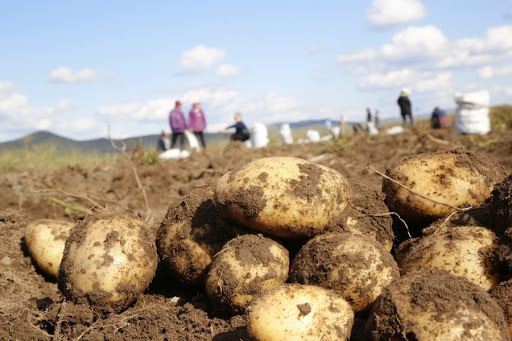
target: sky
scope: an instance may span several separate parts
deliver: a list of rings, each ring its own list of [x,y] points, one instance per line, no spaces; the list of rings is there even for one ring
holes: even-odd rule
[[[245,123],[250,127],[257,122],[266,124],[314,119],[364,121],[366,109],[379,110],[381,119],[400,117],[396,100],[402,88],[409,88],[414,115],[429,114],[434,106],[455,108],[454,94],[485,90],[490,92],[491,105],[512,104],[512,0],[388,0],[346,1],[262,0],[256,1],[212,0],[166,1],[162,0],[56,1],[0,0],[0,142],[14,140],[39,130],[46,130],[71,139],[86,140],[104,137],[124,138],[158,133],[169,126],[168,116],[176,100],[181,100],[186,117],[194,101],[200,102],[208,123],[207,131],[214,132],[233,123],[234,112],[240,112]]]

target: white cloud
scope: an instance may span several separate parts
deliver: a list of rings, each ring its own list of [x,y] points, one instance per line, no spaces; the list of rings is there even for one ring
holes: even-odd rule
[[[68,67],[61,66],[51,71],[51,80],[62,83],[76,83],[83,82],[92,81],[96,79],[101,75],[101,71],[86,68],[81,70],[75,71]]]
[[[419,72],[413,69],[407,68],[405,69],[395,70],[385,73],[377,73],[368,75],[360,79],[359,84],[360,88],[365,89],[399,89],[403,87],[408,87],[412,88],[417,92],[429,92],[450,91],[452,88],[451,80],[453,75],[449,72],[437,74],[429,72]]]
[[[221,61],[225,58],[225,50],[220,48],[210,48],[203,45],[199,45],[191,49],[182,52],[181,57],[180,63],[183,68],[190,72],[197,72],[208,71],[213,66],[217,63]]]
[[[507,76],[512,74],[512,66],[506,66],[499,68],[494,68],[489,65],[487,65],[477,70],[479,78],[484,79],[488,79],[498,77],[502,77]]]
[[[176,99],[172,99],[160,99],[150,100],[144,103],[134,101],[115,105],[98,107],[97,112],[98,114],[107,118],[113,119],[140,120],[159,120],[165,118],[173,105]]]
[[[417,0],[372,0],[372,8],[368,9],[366,15],[372,26],[379,27],[384,27],[413,22],[421,19],[426,16],[426,10],[421,1]]]
[[[229,64],[221,64],[216,70],[216,75],[220,77],[225,77],[225,78],[238,76],[240,73],[240,69],[237,67],[233,65]]]
[[[37,130],[54,128],[60,112],[71,107],[69,100],[64,99],[57,102],[54,106],[40,107],[39,108],[31,106],[26,96],[19,92],[15,85],[9,82],[4,82],[0,81],[0,119],[2,122],[2,129],[6,131],[17,131],[23,133],[29,133]]]
[[[422,68],[453,68],[481,66],[512,59],[512,40],[506,38],[512,36],[512,26],[504,26],[489,28],[484,36],[479,38],[466,38],[454,41],[449,41],[440,29],[431,25],[420,27],[412,26],[394,35],[389,43],[384,44],[379,48],[367,48],[351,53],[337,56],[336,61],[341,64],[373,63],[381,69],[395,69],[398,62],[409,67],[416,66]]]
[[[380,51],[380,55],[384,58],[390,60],[421,60],[438,58],[444,56],[449,45],[449,41],[443,34],[441,30],[436,27],[431,25],[420,27],[412,26],[393,36],[392,43],[383,45]]]
[[[320,52],[325,49],[325,46],[321,43],[312,43],[314,44],[310,44],[307,48],[308,53],[311,54],[316,54]]]

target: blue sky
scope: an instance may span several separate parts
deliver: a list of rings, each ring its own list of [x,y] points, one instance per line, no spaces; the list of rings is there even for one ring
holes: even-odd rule
[[[209,131],[215,131],[233,122],[234,112],[240,112],[249,127],[256,122],[268,123],[327,118],[338,121],[343,114],[350,121],[365,120],[365,108],[378,109],[382,118],[399,117],[396,99],[402,87],[410,88],[414,114],[428,114],[435,105],[454,108],[454,93],[485,89],[490,91],[492,104],[511,104],[512,97],[512,0],[455,0],[291,1],[128,1],[0,1],[0,141],[12,140],[42,129],[77,140],[105,137],[109,126],[112,137],[119,138],[158,133],[168,126],[168,114],[177,98],[183,102],[183,109],[187,113],[193,101],[200,101],[207,118]]]

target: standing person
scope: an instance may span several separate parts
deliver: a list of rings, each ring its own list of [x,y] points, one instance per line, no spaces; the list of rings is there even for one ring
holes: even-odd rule
[[[161,151],[165,151],[169,149],[170,149],[171,144],[170,139],[170,131],[167,129],[163,129],[160,137],[158,141],[158,149]]]
[[[380,121],[379,112],[380,111],[376,109],[375,112],[374,119],[374,123],[375,127],[377,130],[381,130]]]
[[[398,104],[400,108],[400,112],[402,117],[403,123],[403,127],[405,128],[406,127],[406,123],[407,117],[408,116],[412,125],[414,125],[414,121],[412,116],[411,103],[409,97],[409,92],[410,92],[408,88],[403,88],[405,89],[402,89],[399,97],[397,101]]]
[[[206,121],[205,116],[203,110],[199,106],[199,102],[194,102],[192,108],[189,113],[189,127],[193,132],[196,137],[200,142],[203,148],[206,149],[204,137],[204,131],[206,127]]]
[[[246,126],[242,121],[241,116],[239,113],[235,113],[234,119],[236,123],[220,131],[224,131],[227,129],[234,128],[236,129],[235,133],[230,136],[230,139],[234,141],[242,141],[242,142],[246,141],[250,138],[250,134]]]
[[[366,131],[369,132],[370,132],[372,123],[372,114],[370,108],[367,108],[366,111],[366,122],[365,127],[366,125]]]
[[[172,136],[171,149],[173,149],[179,136],[180,139],[180,150],[184,150],[184,133],[187,127],[185,117],[181,109],[181,103],[178,99],[175,103],[175,108],[170,112],[169,116],[169,120],[172,132]]]

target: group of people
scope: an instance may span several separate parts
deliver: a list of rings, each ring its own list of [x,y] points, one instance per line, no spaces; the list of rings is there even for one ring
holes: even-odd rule
[[[402,119],[402,125],[405,129],[407,125],[407,121],[409,121],[411,125],[414,125],[414,121],[412,113],[412,106],[409,98],[410,90],[404,87],[401,91],[397,101]],[[372,118],[372,113],[370,108],[366,108],[366,122],[364,127],[359,123],[354,123],[353,126],[354,133],[358,134],[366,132],[371,133],[372,127],[378,132],[381,128],[378,114],[378,110],[375,110],[375,114]],[[436,106],[432,112],[431,121],[431,127],[434,129],[439,129],[451,127],[451,119],[446,113],[446,111]]]
[[[193,133],[201,145],[203,149],[206,149],[204,134],[207,125],[204,112],[200,107],[200,102],[194,102],[191,109],[188,114],[188,124],[182,109],[182,103],[176,99],[174,108],[169,112],[169,122],[171,131],[164,129],[158,142],[158,149],[164,151],[175,148],[176,144],[179,139],[180,150],[183,150],[185,146],[185,134],[187,130]],[[219,132],[223,132],[230,128],[234,128],[235,132],[229,136],[232,141],[246,141],[250,138],[250,134],[239,113],[235,113],[234,119],[235,123],[228,127],[219,131]]]

